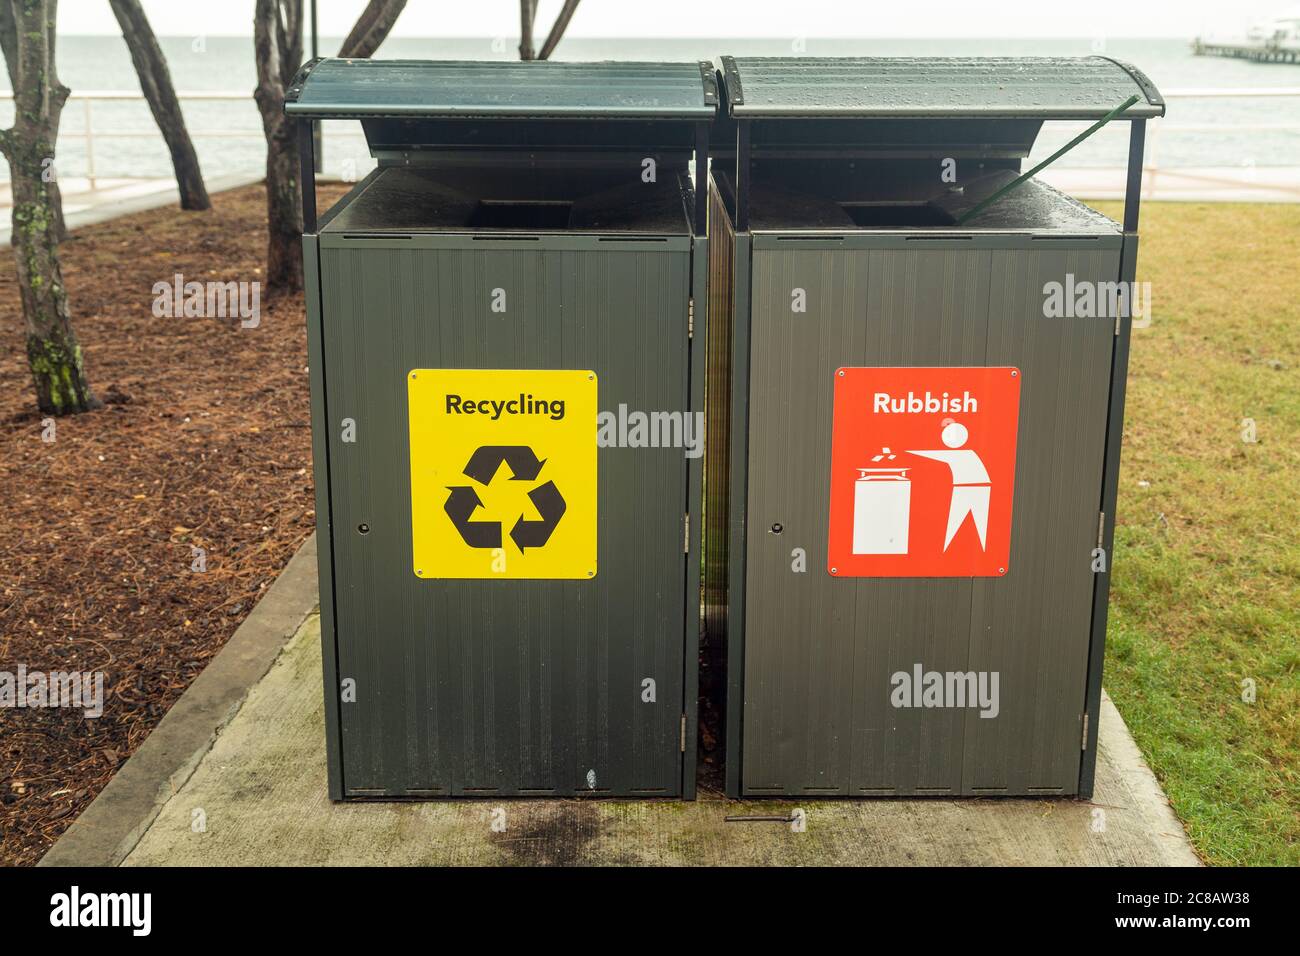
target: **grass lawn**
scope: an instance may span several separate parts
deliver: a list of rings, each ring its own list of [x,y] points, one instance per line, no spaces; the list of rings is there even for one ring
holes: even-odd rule
[[[1138,279],[1152,283],[1152,326],[1134,331],[1121,474],[1105,684],[1207,863],[1300,865],[1300,432],[1300,205],[1151,203],[1143,207]],[[1243,419],[1253,419],[1257,441],[1243,441]],[[1120,203],[1095,203],[1105,213],[1119,219]],[[1255,701],[1243,701],[1243,681],[1254,681]]]

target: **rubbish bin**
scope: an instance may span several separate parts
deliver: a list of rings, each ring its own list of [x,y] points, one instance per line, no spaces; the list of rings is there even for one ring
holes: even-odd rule
[[[712,259],[705,601],[708,645],[726,645],[726,788],[731,795],[1091,795],[1129,338],[1144,121],[1165,112],[1159,93],[1137,69],[1108,59],[724,59],[720,75],[728,128],[715,134],[710,229]],[[1021,171],[1045,120],[1130,122],[1126,204],[1120,225]]]
[[[325,59],[306,64],[287,95],[286,114],[298,119],[304,199],[304,239],[330,795],[334,798],[596,794],[693,796],[698,600],[698,551],[703,391],[703,348],[692,349],[693,324],[707,289],[702,185],[690,181],[707,169],[707,132],[718,98],[711,64],[418,62]],[[359,120],[378,167],[317,220],[311,126],[322,120]]]

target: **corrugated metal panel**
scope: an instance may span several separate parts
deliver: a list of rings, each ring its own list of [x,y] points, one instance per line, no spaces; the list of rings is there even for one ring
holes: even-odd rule
[[[907,57],[817,58],[722,58],[732,114],[740,118],[789,117],[1035,117],[1045,119],[1094,119],[1102,117],[1136,93],[1141,99],[1123,115],[1130,117],[1163,116],[1165,104],[1153,84],[1135,68],[1102,56],[1079,58],[1053,57],[921,58]]]
[[[696,796],[700,736],[699,729],[700,670],[701,644],[704,634],[702,573],[704,528],[704,455],[691,458],[688,470],[688,527],[684,651],[686,660],[684,692],[683,761],[683,797],[694,800]],[[697,424],[702,426],[706,417],[706,343],[709,331],[710,278],[708,267],[711,251],[708,236],[694,235],[691,261],[692,313],[688,318],[688,326],[693,327],[690,336],[690,408],[700,414]],[[697,441],[703,441],[707,450],[707,430],[702,427],[694,432]]]
[[[532,61],[528,62],[331,59],[318,60],[303,77],[301,73],[286,96],[285,113],[308,118],[413,117],[511,118],[538,117],[709,120],[716,110],[717,92],[711,63],[644,63]]]
[[[728,550],[730,502],[730,406],[732,399],[731,356],[735,298],[735,236],[729,216],[712,176],[709,180],[709,286],[706,352],[706,493],[703,536],[703,587],[704,627],[701,654],[701,696],[713,710],[705,715],[715,722],[715,760],[729,765],[730,757],[723,746],[726,716],[721,710],[727,687]]]
[[[1103,668],[1108,620],[1110,583],[1114,568],[1114,542],[1120,461],[1133,316],[1129,314],[1122,318],[1112,354],[1101,511],[1103,515],[1101,548],[1107,557],[1106,568],[1094,576],[1091,641],[1089,650],[1087,695],[1084,713],[1085,733],[1083,741],[1084,751],[1080,772],[1079,797],[1090,800],[1094,792]],[[1136,281],[1136,265],[1139,241],[1137,234],[1129,233],[1124,236],[1121,253],[1120,282],[1129,283]]]
[[[726,476],[730,474],[731,335],[734,322],[734,273],[735,237],[730,220],[714,181],[710,178],[709,236],[711,255],[709,263],[709,313],[707,351],[707,473],[714,478],[707,485],[705,544],[705,616],[709,645],[719,658],[725,642],[727,550],[729,496]]]
[[[1088,560],[1095,545],[1113,330],[1105,319],[1044,319],[1042,283],[1071,271],[1078,280],[1115,281],[1119,267],[1118,240],[1008,245],[988,238],[909,246],[904,239],[856,237],[839,245],[767,242],[753,251],[753,303],[745,566],[743,788],[744,794],[891,794],[1074,793],[1077,789],[1093,582]],[[1013,571],[1001,579],[835,579],[820,567],[826,549],[833,371],[839,366],[1014,365],[1024,369],[1013,527]],[[890,675],[918,663],[939,671],[998,670],[1002,713],[991,721],[961,708],[895,709],[889,701]],[[794,287],[807,289],[808,314],[791,314],[790,295]],[[807,553],[808,572],[791,570],[795,547]]]
[[[1094,578],[1090,552],[1096,547],[1114,331],[1112,318],[1046,319],[1042,315],[1044,285],[1071,273],[1077,282],[1118,280],[1120,250],[1055,249],[1031,255],[995,254],[991,266],[986,364],[1023,368],[1012,547],[1018,561],[1007,581],[977,579],[970,612],[970,670],[999,670],[1002,683],[1002,710],[995,720],[967,711],[963,787],[966,792],[1073,793],[1077,790]]]
[[[328,418],[325,406],[323,328],[321,322],[321,288],[319,280],[319,238],[308,234],[303,236],[304,280],[309,370],[315,513],[317,528],[317,563],[320,606],[322,657],[322,676],[325,692],[326,755],[329,797],[333,800],[343,799],[339,726],[340,695],[337,668],[333,567],[333,533],[329,508]]]
[[[599,374],[601,409],[679,410],[688,406],[686,312],[690,265],[689,238],[632,244],[571,235],[560,240],[483,242],[468,237],[395,240],[322,239],[321,255],[340,679],[357,680],[357,702],[341,704],[343,778],[347,795],[504,794],[678,794],[681,789],[680,721],[682,712],[684,579],[682,514],[688,466],[681,449],[603,449],[599,452],[598,577],[591,581],[418,581],[411,573],[411,523],[405,375],[410,368],[591,368]],[[487,300],[495,286],[511,289],[509,316],[492,315]],[[340,442],[339,420],[356,418],[357,443]],[[641,701],[641,680],[657,681],[657,702]]]

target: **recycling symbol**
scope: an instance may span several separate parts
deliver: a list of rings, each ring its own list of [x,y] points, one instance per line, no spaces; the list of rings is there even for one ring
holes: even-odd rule
[[[509,466],[511,474],[510,481],[536,481],[544,463],[529,446],[481,446],[475,450],[462,473],[485,488],[491,483],[503,463]],[[470,520],[483,503],[473,485],[447,486],[451,492],[443,508],[467,545],[474,548],[501,548],[503,525],[498,521]],[[546,545],[566,510],[566,502],[553,482],[549,480],[527,493],[542,519],[526,520],[522,513],[508,533],[522,554],[528,549]]]

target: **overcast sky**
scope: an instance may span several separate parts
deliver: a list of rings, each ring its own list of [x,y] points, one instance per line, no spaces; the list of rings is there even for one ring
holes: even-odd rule
[[[1058,0],[944,0],[901,2],[882,0],[583,0],[566,35],[578,37],[844,37],[1187,37],[1207,33],[1243,33],[1250,23],[1296,9],[1296,0],[1089,0],[1071,3]],[[518,35],[518,0],[410,0],[392,35],[418,37],[508,37]],[[252,0],[142,0],[155,32],[167,36],[251,35]],[[119,34],[107,0],[59,0],[59,31],[64,34]],[[366,0],[317,0],[322,36],[345,36]],[[544,36],[562,0],[541,0],[538,33]]]

